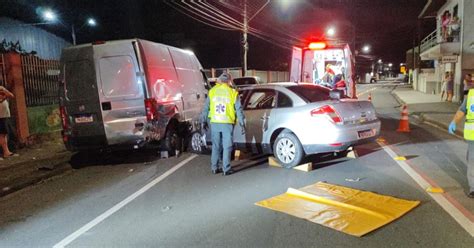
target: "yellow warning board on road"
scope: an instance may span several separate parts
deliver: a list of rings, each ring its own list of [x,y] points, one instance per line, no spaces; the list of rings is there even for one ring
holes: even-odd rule
[[[298,189],[289,188],[286,193],[255,203],[256,205],[285,213],[352,235],[360,237],[393,221],[419,205],[420,201],[411,201],[354,189],[322,182],[321,182]]]

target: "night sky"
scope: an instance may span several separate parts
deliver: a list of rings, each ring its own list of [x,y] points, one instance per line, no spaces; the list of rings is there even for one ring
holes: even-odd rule
[[[258,69],[287,70],[291,47],[283,48],[286,44],[297,43],[289,36],[298,38],[300,42],[323,38],[324,31],[331,25],[337,29],[337,38],[352,43],[354,28],[356,36],[356,50],[360,50],[365,43],[373,46],[368,59],[363,56],[357,56],[357,65],[360,71],[368,70],[370,59],[380,59],[397,64],[405,61],[406,51],[413,46],[418,16],[427,0],[273,0],[250,22],[250,26],[267,33],[278,39],[288,41],[278,43],[265,41],[250,35],[249,69]],[[179,12],[162,1],[103,0],[99,1],[83,0],[79,1],[39,0],[35,1],[19,0],[0,0],[0,16],[7,16],[28,23],[42,22],[37,12],[38,7],[49,7],[57,12],[63,24],[39,26],[70,41],[69,23],[74,22],[78,28],[89,15],[96,18],[100,26],[93,28],[85,26],[77,31],[78,43],[90,42],[96,40],[111,40],[137,37],[193,50],[205,68],[216,67],[240,67],[240,49],[241,34],[237,31],[227,31],[214,28],[201,23]],[[424,20],[421,31],[421,37],[431,32],[434,27],[434,21]],[[213,5],[240,19],[238,14],[233,13],[216,2],[211,0],[206,2]],[[254,8],[266,1],[260,0],[249,0]],[[240,1],[234,0],[224,0],[230,4],[238,6]]]

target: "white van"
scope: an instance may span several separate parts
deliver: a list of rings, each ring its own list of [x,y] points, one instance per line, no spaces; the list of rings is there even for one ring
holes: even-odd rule
[[[93,150],[118,147],[137,148],[154,141],[160,141],[164,149],[173,152],[178,148],[180,138],[190,131],[199,127],[199,116],[207,95],[207,80],[198,59],[192,52],[165,45],[138,39],[99,42],[65,48],[62,52],[61,61],[60,90],[60,110],[62,118],[64,144],[70,150]]]

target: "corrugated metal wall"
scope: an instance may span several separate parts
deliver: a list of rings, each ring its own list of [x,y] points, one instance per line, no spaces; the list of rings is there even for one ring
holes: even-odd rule
[[[42,29],[34,26],[20,26],[24,23],[4,17],[0,17],[0,43],[4,38],[8,42],[12,41],[13,42],[20,41],[20,44],[23,50],[27,52],[36,51],[38,56],[43,59],[60,59],[61,50],[65,47],[70,46],[70,43],[61,38]]]

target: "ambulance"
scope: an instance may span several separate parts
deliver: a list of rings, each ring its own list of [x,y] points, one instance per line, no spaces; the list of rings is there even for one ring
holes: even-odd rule
[[[290,81],[297,82],[302,82],[315,84],[334,89],[342,90],[347,97],[356,98],[356,84],[354,67],[355,61],[350,49],[349,45],[329,45],[325,42],[310,42],[307,47],[293,47],[292,52],[290,76]]]

